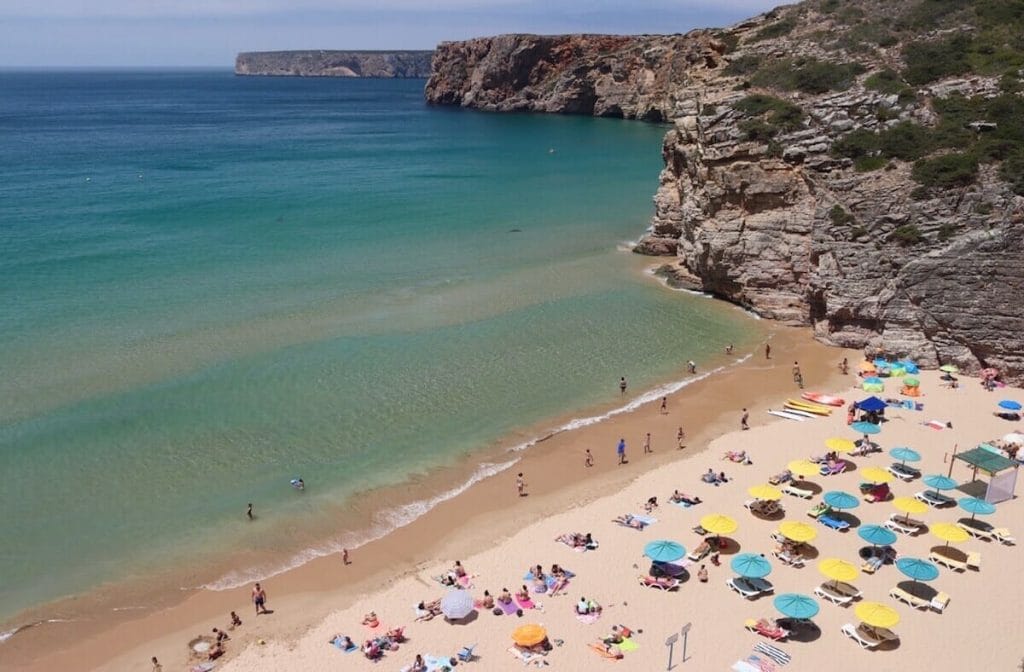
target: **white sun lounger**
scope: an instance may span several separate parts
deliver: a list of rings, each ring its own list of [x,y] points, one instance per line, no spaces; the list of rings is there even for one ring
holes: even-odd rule
[[[984,527],[967,524],[963,522],[958,522],[957,525],[973,537],[979,539],[986,541],[991,541],[995,540],[992,527]]]
[[[930,603],[931,608],[936,611],[942,613],[950,601],[950,596],[943,592],[939,592],[932,599]]]
[[[966,563],[932,551],[929,555],[929,560],[936,563],[944,566],[955,571],[966,571],[967,567]]]
[[[932,490],[926,490],[915,493],[914,498],[927,504],[932,507],[950,506],[956,504],[956,500],[952,498]]]
[[[837,605],[844,605],[848,604],[856,598],[861,597],[861,591],[855,587],[847,583],[841,582],[827,582],[821,584],[814,589],[814,593],[820,597],[829,601]]]
[[[920,527],[908,525],[899,520],[889,519],[883,523],[883,526],[892,531],[907,535],[914,535],[920,532]]]
[[[918,597],[902,589],[897,586],[892,588],[889,592],[889,596],[899,601],[903,602],[916,609],[921,609],[926,610],[931,608],[931,602],[927,600]]]
[[[862,648],[869,649],[873,649],[888,640],[896,640],[899,638],[895,634],[886,629],[878,628],[873,629],[879,636],[877,637],[849,623],[842,626],[841,631],[846,635],[858,643]]]
[[[909,481],[921,475],[920,471],[911,467],[898,463],[893,463],[886,468],[888,472],[897,478],[904,481]]]
[[[757,578],[735,577],[730,579],[726,583],[730,588],[745,598],[752,599],[764,594],[770,593],[774,591],[772,584],[764,579]]]
[[[782,492],[789,495],[805,499],[809,499],[814,496],[814,492],[809,490],[796,487],[792,484],[789,484],[781,489]]]

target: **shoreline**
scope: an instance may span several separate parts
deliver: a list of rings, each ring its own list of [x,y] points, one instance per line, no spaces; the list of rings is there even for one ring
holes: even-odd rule
[[[836,375],[834,362],[842,351],[814,342],[808,330],[773,325],[766,330],[776,352],[770,367],[756,356],[697,381],[679,381],[683,389],[669,395],[670,415],[657,417],[651,424],[675,424],[682,410],[691,446],[683,453],[663,449],[675,436],[655,440],[655,454],[643,462],[634,454],[631,466],[621,470],[602,466],[613,446],[608,440],[593,449],[598,465],[587,477],[566,484],[555,475],[570,467],[581,472],[582,452],[565,455],[566,446],[584,444],[603,434],[621,432],[631,437],[628,442],[638,450],[639,438],[636,427],[646,416],[657,413],[654,391],[641,395],[651,399],[644,404],[629,401],[630,410],[621,410],[610,418],[552,433],[517,454],[533,495],[510,512],[504,499],[512,487],[491,486],[498,479],[486,476],[408,524],[372,542],[353,554],[354,565],[342,569],[336,554],[318,558],[276,576],[265,585],[278,596],[273,604],[296,604],[280,610],[303,613],[302,622],[292,622],[290,617],[275,618],[294,637],[315,614],[326,615],[325,602],[335,607],[375,587],[375,577],[408,575],[430,561],[442,546],[450,553],[453,546],[466,553],[494,540],[487,537],[497,529],[503,539],[522,521],[522,512],[540,510],[546,515],[594,497],[593,492],[620,489],[645,472],[691,453],[725,430],[740,398],[748,398],[754,424],[761,424],[760,405],[782,388],[793,387],[787,379],[789,352],[796,352],[810,382],[817,384]],[[173,596],[159,610],[140,616],[130,611],[100,615],[93,619],[33,628],[4,643],[5,657],[16,669],[50,669],[74,661],[77,668],[124,669],[110,659],[127,645],[160,649],[162,660],[172,661],[175,649],[181,650],[181,635],[210,630],[230,609],[243,610],[248,604],[247,587],[216,591],[199,590]],[[734,388],[746,378],[745,388],[758,390],[748,397],[736,396]],[[475,512],[455,528],[447,520],[465,516],[458,510]],[[695,410],[705,420],[695,432],[692,419]],[[493,515],[501,519],[480,526],[476,522]]]

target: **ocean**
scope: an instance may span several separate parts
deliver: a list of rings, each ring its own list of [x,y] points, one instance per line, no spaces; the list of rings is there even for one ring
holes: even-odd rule
[[[180,567],[214,567],[218,556],[259,547],[261,564],[224,575],[192,571],[197,584],[222,589],[406,523],[453,489],[381,514],[373,531],[348,527],[343,514],[362,492],[397,486],[509,446],[505,458],[474,466],[474,479],[507,467],[517,455],[509,438],[518,431],[617,402],[620,375],[641,391],[681,379],[685,360],[712,361],[726,342],[753,343],[757,324],[736,309],[664,287],[643,272],[645,262],[625,249],[647,226],[665,127],[634,122],[562,116],[489,114],[425,106],[419,80],[238,78],[226,71],[0,72],[0,474],[0,621],[30,607],[114,582]],[[243,522],[247,502],[256,506],[257,522]],[[299,476],[308,486],[299,494],[288,483]]]

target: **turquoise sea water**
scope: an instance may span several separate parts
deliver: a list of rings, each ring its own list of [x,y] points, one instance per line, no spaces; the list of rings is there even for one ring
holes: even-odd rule
[[[644,230],[657,180],[663,127],[575,117],[494,115],[425,107],[421,82],[236,78],[226,72],[95,73],[0,73],[0,474],[0,620],[34,604],[174,563],[258,544],[289,556],[308,544],[302,523],[368,487],[388,485],[472,455],[513,430],[614,399],[619,375],[628,375],[635,389],[667,381],[689,357],[703,361],[726,341],[744,342],[752,325],[741,313],[695,297],[667,291],[638,272],[636,260],[618,247]],[[249,500],[261,516],[254,526],[237,524]],[[300,497],[287,484],[298,474],[310,485]]]

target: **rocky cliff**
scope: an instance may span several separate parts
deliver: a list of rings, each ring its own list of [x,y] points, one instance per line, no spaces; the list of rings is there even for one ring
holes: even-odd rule
[[[1024,312],[1018,302],[1024,294],[1024,180],[1024,13],[999,0],[926,0],[893,4],[884,0],[814,0],[778,9],[727,29],[659,37],[507,36],[440,45],[426,91],[429,102],[490,109],[580,113],[671,121],[663,147],[664,162],[650,230],[636,252],[674,257],[663,269],[673,282],[720,296],[770,318],[811,327],[824,342],[912,356],[927,364],[951,361],[969,369],[994,365],[1014,381],[1024,380]]]
[[[380,78],[427,78],[430,74],[433,51],[355,51],[310,50],[298,51],[245,52],[237,54],[235,64],[235,74],[249,76],[353,77]]]

